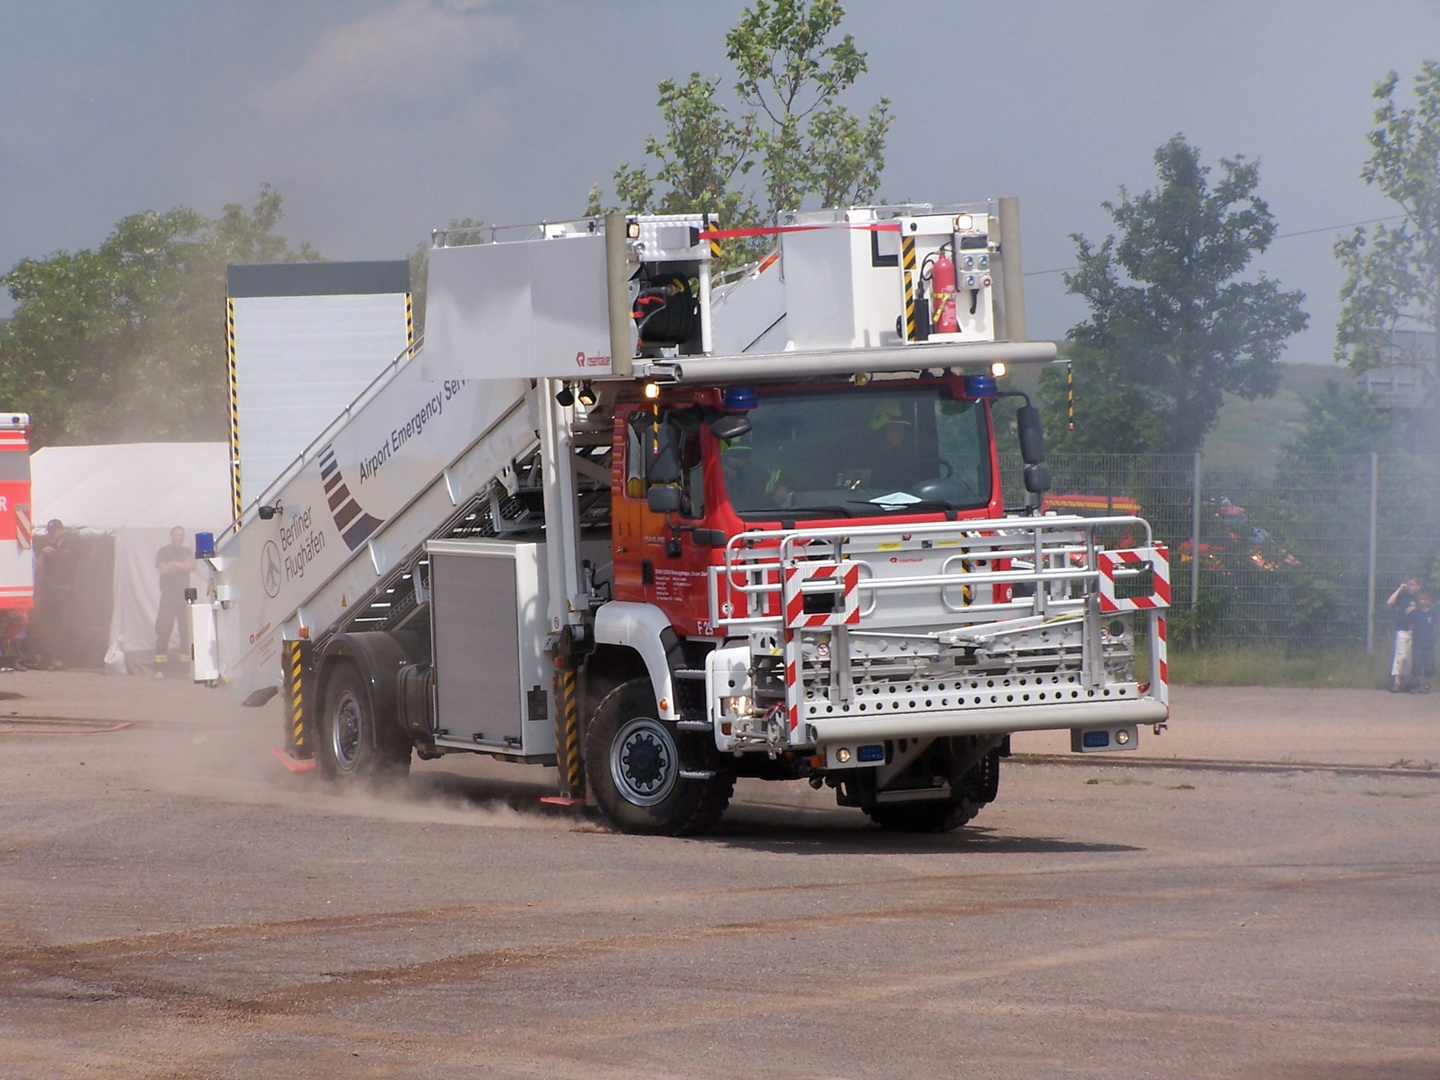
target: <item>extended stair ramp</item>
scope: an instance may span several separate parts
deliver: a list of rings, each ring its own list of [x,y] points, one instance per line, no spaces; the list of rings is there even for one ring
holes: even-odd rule
[[[302,636],[316,641],[340,628],[368,629],[392,626],[404,606],[415,607],[416,593],[409,580],[429,538],[456,535],[494,535],[505,530],[506,513],[524,514],[513,502],[523,482],[516,465],[536,454],[539,407],[526,379],[426,381],[419,351],[405,350],[216,541],[211,564],[219,572],[210,599],[218,634],[209,634],[219,676],[244,700],[265,701],[279,684],[280,642]],[[197,626],[197,663],[202,662],[203,629]]]

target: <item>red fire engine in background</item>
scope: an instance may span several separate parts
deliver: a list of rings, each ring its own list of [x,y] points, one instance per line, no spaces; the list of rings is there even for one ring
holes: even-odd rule
[[[30,417],[22,413],[2,413],[0,417],[0,652],[9,657],[16,653],[34,605],[34,576],[32,541],[30,452],[29,444]]]

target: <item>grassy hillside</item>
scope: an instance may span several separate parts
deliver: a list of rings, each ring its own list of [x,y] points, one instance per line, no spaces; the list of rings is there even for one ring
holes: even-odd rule
[[[1227,394],[1216,426],[1209,435],[1202,449],[1206,455],[1217,458],[1246,460],[1261,471],[1268,471],[1273,465],[1280,448],[1301,426],[1305,403],[1319,393],[1328,379],[1346,384],[1352,377],[1348,370],[1338,365],[1281,364],[1281,386],[1274,397],[1252,402]],[[1035,394],[1038,388],[1040,368],[1015,367],[1005,381],[1005,389],[1022,389]],[[1064,422],[1063,416],[1046,415],[1046,428],[1058,431]],[[1002,444],[1002,450],[1013,450],[1013,440]]]
[[[1244,459],[1263,472],[1272,466],[1281,446],[1300,429],[1305,402],[1319,393],[1328,379],[1346,384],[1352,376],[1340,365],[1315,365],[1281,364],[1281,387],[1273,398],[1249,401],[1227,394],[1216,426],[1210,433],[1202,449],[1207,456]]]

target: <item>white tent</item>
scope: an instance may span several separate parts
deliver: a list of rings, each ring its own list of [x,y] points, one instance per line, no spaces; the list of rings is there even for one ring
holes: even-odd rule
[[[228,449],[224,443],[142,443],[92,446],[46,447],[31,456],[33,518],[38,533],[50,519],[59,518],[70,528],[89,528],[115,534],[115,566],[112,616],[107,666],[123,671],[123,654],[153,654],[160,587],[155,562],[158,550],[169,542],[169,530],[176,525],[185,528],[187,546],[197,530],[219,533],[230,522]],[[193,584],[204,587],[197,571]]]

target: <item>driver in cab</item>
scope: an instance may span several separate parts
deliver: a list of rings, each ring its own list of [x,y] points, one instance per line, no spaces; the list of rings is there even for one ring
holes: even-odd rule
[[[872,434],[869,464],[870,468],[869,487],[888,493],[905,489],[913,480],[914,449],[912,445],[912,425],[900,403],[891,401],[878,405],[873,412],[869,426]]]

